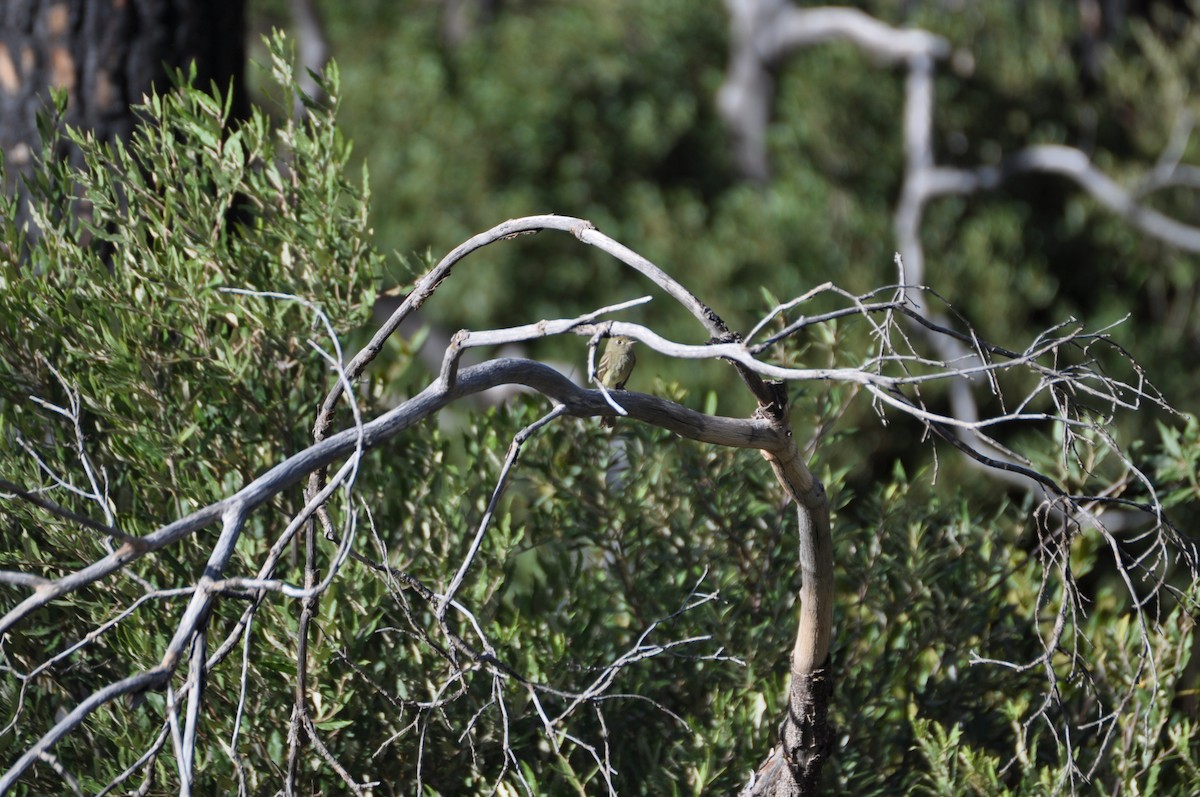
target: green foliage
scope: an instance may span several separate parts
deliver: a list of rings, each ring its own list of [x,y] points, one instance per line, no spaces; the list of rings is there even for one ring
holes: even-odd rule
[[[1144,642],[1122,584],[1094,579],[1094,548],[1087,537],[1077,538],[1072,549],[1075,574],[1084,587],[1087,616],[1077,618],[1082,663],[1061,650],[1051,659],[1059,701],[1042,704],[1047,687],[1045,667],[1017,669],[994,662],[1020,665],[1039,660],[1065,593],[1057,576],[1045,580],[1022,511],[1011,507],[991,517],[972,514],[961,499],[946,501],[924,476],[911,481],[900,471],[846,519],[837,555],[841,582],[840,647],[833,656],[847,668],[834,704],[838,723],[844,725],[843,746],[831,761],[843,790],[863,794],[1048,794],[1065,789],[1069,778],[1051,724],[1069,721],[1080,767],[1097,792],[1186,794],[1195,763],[1196,729],[1183,706],[1196,678],[1188,665],[1195,627],[1188,610],[1195,592],[1164,608],[1147,640],[1153,670],[1139,669],[1136,660]],[[1122,719],[1098,716],[1096,704],[1126,707]],[[1043,719],[1030,720],[1039,707],[1047,709]]]
[[[798,593],[793,515],[758,454],[697,446],[627,421],[608,436],[586,421],[558,421],[527,442],[512,483],[459,594],[510,678],[455,651],[411,580],[444,590],[484,512],[508,441],[546,408],[526,397],[446,433],[427,423],[365,457],[354,494],[361,509],[355,552],[394,571],[351,560],[321,600],[309,646],[310,706],[323,743],[354,777],[379,781],[378,793],[604,793],[595,756],[609,755],[621,794],[733,793],[774,741],[786,688]],[[146,125],[130,144],[110,150],[72,132],[87,157],[79,171],[52,156],[30,189],[36,232],[0,225],[0,441],[0,479],[36,486],[64,506],[140,534],[223,496],[308,443],[314,410],[332,382],[327,363],[307,346],[323,332],[299,303],[222,292],[229,287],[292,293],[323,309],[339,334],[360,335],[385,265],[370,243],[366,187],[346,177],[349,149],[333,121],[341,91],[335,71],[326,78],[330,101],[303,121],[228,120],[226,103],[189,86],[149,101]],[[710,102],[723,66],[725,21],[716,3],[516,4],[458,51],[437,47],[433,5],[355,4],[331,16],[345,47],[350,128],[391,142],[368,157],[382,191],[373,206],[385,246],[438,253],[507,216],[548,210],[583,215],[675,271],[739,326],[774,302],[759,286],[786,299],[835,274],[853,289],[891,278],[889,221],[900,156],[895,121],[901,87],[845,47],[803,55],[802,72],[781,75],[780,119],[772,134],[778,181],[760,190],[733,181]],[[1136,667],[1143,639],[1102,545],[1083,534],[1069,548],[1087,612],[1074,620],[1088,668],[1052,657],[1062,693],[1044,721],[1027,724],[1047,688],[1045,672],[978,663],[974,657],[1031,662],[1068,591],[1043,573],[1036,523],[1006,494],[982,503],[926,464],[918,430],[881,431],[848,386],[806,385],[796,394],[796,416],[834,501],[838,598],[833,719],[838,733],[825,784],[843,794],[1046,794],[1064,785],[1064,757],[1050,729],[1071,724],[1089,792],[1184,794],[1199,774],[1191,618],[1167,601],[1148,617],[1154,674]],[[40,612],[5,641],[0,700],[0,761],[9,762],[96,686],[157,663],[188,596],[159,597],[25,685],[18,676],[133,605],[145,589],[193,582],[215,536],[208,529]],[[1059,291],[1059,253],[1116,251],[1135,259],[1112,267],[1151,270],[1162,254],[1078,199],[1035,200],[1018,192],[981,204],[945,202],[933,210],[927,240],[963,308],[1001,338],[1067,306],[1108,311],[1122,298]],[[295,667],[298,604],[271,595],[251,626],[244,683],[240,646],[209,675],[196,793],[233,793],[242,764],[250,793],[272,792],[283,779]],[[980,45],[981,77],[955,94],[972,157],[1011,147],[1020,135],[1067,137],[1072,120],[1012,106],[999,125],[980,109],[1039,80],[1053,86],[1047,109],[1079,89],[1059,58],[1067,17],[1050,6],[1010,15],[981,3],[937,15],[919,3],[918,20]],[[618,289],[615,266],[541,235],[463,266],[437,304],[456,319],[520,323],[594,307]],[[110,705],[54,752],[94,792],[150,748],[161,730],[166,698],[152,693],[139,705]],[[14,499],[1,498],[0,568],[58,576],[104,554],[105,539]],[[1163,426],[1154,464],[1178,506],[1195,501],[1200,444],[1194,420],[1184,430]],[[832,323],[776,353],[779,363],[842,364],[866,348],[864,332]],[[249,576],[303,498],[292,489],[248,526],[229,573]],[[564,732],[548,737],[538,711],[557,717],[620,656],[686,640],[621,668],[606,699],[578,704]],[[654,391],[725,413],[740,401],[706,381],[701,391],[663,368]],[[335,794],[345,786],[318,754],[304,749],[302,790]],[[396,379],[374,374],[357,395],[368,416],[403,396]],[[214,609],[212,640],[224,639],[248,604],[229,594]],[[291,68],[275,46],[270,94],[290,116]],[[169,743],[152,770],[151,794],[178,792]],[[41,765],[28,780],[32,793],[58,793],[63,782]],[[655,327],[682,337],[698,334],[664,306]],[[79,397],[79,430],[31,395],[66,408]],[[472,645],[479,641],[470,619],[451,611],[450,626]],[[50,472],[100,496],[91,499],[55,485]],[[1004,37],[1026,37],[1028,58],[1014,58]],[[318,537],[318,566],[327,568],[335,547]],[[227,750],[239,706],[245,709],[236,751]],[[298,556],[275,575],[299,583]],[[1118,723],[1083,726],[1119,706]],[[407,345],[393,343],[400,370],[407,367]],[[2,585],[6,608],[25,593]]]
[[[360,327],[368,317],[380,268],[366,221],[366,189],[344,176],[349,148],[333,121],[339,87],[336,72],[329,72],[330,107],[313,109],[307,121],[275,125],[262,110],[241,122],[230,121],[228,100],[187,85],[149,101],[142,111],[147,121],[127,145],[101,146],[81,131],[64,131],[85,153],[80,169],[58,159],[52,138],[27,192],[35,229],[3,225],[1,246],[11,255],[0,264],[0,432],[7,456],[0,458],[0,478],[52,496],[60,505],[131,534],[144,534],[239,487],[309,441],[314,402],[328,387],[328,366],[307,341],[330,347],[312,313],[294,302],[231,294],[225,288],[286,292],[320,306],[340,334]],[[155,663],[187,596],[149,601],[90,648],[50,669],[31,684],[18,723],[0,738],[0,753],[7,762],[53,724],[53,715],[104,682]],[[23,627],[5,648],[8,665],[24,673],[122,610],[149,585],[168,587],[191,582],[202,566],[211,537],[206,533],[141,561],[126,574],[43,610],[35,627]],[[103,535],[59,520],[19,500],[5,499],[0,528],[0,566],[55,578],[113,549]],[[158,728],[150,713],[119,709],[101,710],[92,724],[59,746],[63,760],[109,762],[114,769],[79,772],[98,784],[134,761]],[[250,526],[238,554],[249,562],[261,558],[267,524],[262,520]],[[17,681],[10,673],[0,686],[5,723],[17,718]],[[291,84],[290,64],[276,52],[275,79],[285,88]],[[47,770],[35,791],[57,792],[62,783]],[[217,628],[242,611],[236,604],[221,608]],[[266,665],[255,677],[269,683],[279,668]],[[278,510],[293,511],[298,495],[281,500]],[[267,622],[283,629],[285,613]],[[254,720],[266,722],[271,712],[258,711]],[[6,585],[7,603],[18,593]],[[275,720],[286,724],[286,707]]]
[[[1160,424],[1158,428],[1161,440],[1161,454],[1157,460],[1157,475],[1162,484],[1173,487],[1164,498],[1164,504],[1169,507],[1200,501],[1200,422],[1195,415],[1189,415],[1183,429]]]
[[[154,96],[143,112],[158,124],[142,126],[129,146],[98,147],[85,132],[67,131],[85,152],[85,164],[79,172],[45,149],[45,165],[29,188],[36,233],[29,239],[7,225],[8,250],[27,254],[0,264],[0,343],[5,351],[0,380],[5,422],[35,446],[64,433],[63,422],[28,401],[30,393],[62,405],[64,390],[49,373],[53,367],[84,397],[97,466],[110,470],[112,509],[141,518],[166,505],[181,511],[224,491],[230,478],[246,478],[305,439],[312,391],[324,383],[320,358],[305,342],[323,332],[297,304],[227,294],[226,288],[290,293],[321,306],[341,333],[362,324],[371,305],[380,260],[369,247],[365,188],[355,188],[341,173],[350,152],[328,110],[276,130],[261,110],[241,124],[228,122],[228,102],[187,86],[166,97]],[[47,446],[52,471],[68,471],[79,453],[71,443]],[[287,80],[286,64],[278,60],[279,80]]]

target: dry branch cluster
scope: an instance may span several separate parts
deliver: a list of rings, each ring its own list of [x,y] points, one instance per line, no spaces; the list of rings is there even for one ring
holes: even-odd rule
[[[601,699],[622,667],[696,640],[650,642],[651,626],[626,653],[610,663],[586,691],[568,694],[527,678],[502,661],[458,590],[493,517],[523,445],[566,417],[621,414],[709,444],[760,449],[797,511],[798,568],[802,576],[797,637],[791,657],[792,689],[779,743],[748,787],[748,794],[811,793],[829,744],[825,715],[836,677],[829,660],[833,615],[833,554],[825,489],[806,466],[788,417],[787,382],[834,381],[857,385],[871,397],[884,421],[907,416],[938,437],[955,442],[963,432],[998,447],[995,430],[1021,424],[1061,429],[1063,457],[1080,457],[1093,444],[1115,448],[1105,429],[1114,412],[1163,404],[1133,366],[1134,381],[1117,379],[1095,368],[1095,349],[1113,347],[1106,337],[1069,326],[1048,330],[1019,351],[998,347],[931,322],[913,301],[936,302],[934,293],[903,281],[867,296],[852,296],[828,284],[775,308],[742,338],[730,331],[713,311],[655,265],[578,218],[539,216],[508,221],[458,246],[424,277],[363,350],[344,362],[335,338],[328,358],[338,377],[315,423],[315,442],[235,492],[141,537],[126,536],[110,511],[89,463],[77,392],[61,375],[71,406],[44,405],[76,430],[79,460],[90,486],[75,487],[66,474],[53,474],[57,487],[83,495],[101,509],[103,520],[84,519],[21,485],[2,485],[12,500],[25,500],[110,539],[108,555],[55,579],[19,572],[0,573],[2,580],[30,591],[0,619],[0,635],[18,633],[40,608],[123,571],[132,563],[219,524],[203,574],[192,583],[159,590],[146,583],[143,595],[101,627],[19,678],[32,685],[39,672],[100,638],[143,604],[167,596],[191,596],[158,663],[98,688],[62,716],[0,779],[0,792],[8,791],[36,761],[57,767],[53,746],[100,706],[165,689],[167,709],[157,741],[111,788],[150,765],[170,743],[184,794],[191,784],[208,673],[247,642],[257,607],[272,594],[301,602],[288,778],[294,785],[302,745],[310,743],[356,794],[368,788],[325,749],[311,717],[306,663],[307,622],[350,558],[374,569],[394,594],[425,603],[437,621],[422,631],[445,658],[444,679],[436,700],[418,707],[428,712],[460,693],[466,672],[488,671],[502,716],[511,689],[532,699],[551,745],[566,737],[591,751],[611,790],[616,792],[604,746],[572,737],[568,719],[585,708],[603,719]],[[362,418],[354,404],[354,383],[402,320],[426,301],[464,258],[486,245],[543,230],[564,231],[618,259],[690,311],[713,342],[694,346],[667,340],[645,326],[605,318],[629,304],[516,328],[458,334],[446,352],[443,370],[425,389],[377,418]],[[427,420],[458,399],[501,384],[523,385],[549,401],[551,410],[513,439],[491,499],[461,561],[438,586],[423,584],[390,566],[377,537],[366,543],[371,509],[355,499],[352,489],[365,452]],[[750,418],[710,417],[651,394],[587,389],[538,362],[507,358],[459,369],[457,360],[465,349],[562,334],[588,337],[590,353],[606,335],[625,334],[647,349],[672,358],[725,360],[737,370],[759,405]],[[1007,461],[990,460],[966,445],[962,449],[985,465],[1019,471],[1040,484],[1046,495],[1044,551],[1047,582],[1071,583],[1064,566],[1072,536],[1094,527],[1124,562],[1123,543],[1104,529],[1104,509],[1130,501],[1104,494],[1079,495],[1013,454]],[[837,319],[868,324],[876,349],[851,368],[795,368],[773,364],[771,355],[801,331]],[[304,509],[278,527],[270,552],[253,575],[228,572],[232,554],[251,514],[308,478]],[[1150,482],[1143,483],[1148,500],[1135,507],[1147,516],[1152,553],[1126,567],[1128,590],[1140,605],[1154,595],[1144,576],[1161,574],[1179,541],[1165,522]],[[957,381],[985,382],[1003,405],[1001,413],[970,422],[942,413],[922,400],[932,385]],[[1008,666],[1046,666],[1051,703],[1055,676],[1048,658],[1065,645],[1072,613],[1083,608],[1065,591],[1054,634],[1044,640],[1045,659]],[[928,336],[945,336],[971,351],[962,361],[947,361],[923,352],[902,321],[920,324]],[[274,575],[284,555],[302,532],[308,552],[303,583],[291,584]],[[215,601],[247,600],[240,623],[217,635],[208,623]],[[333,408],[345,398],[357,422],[350,428],[329,434]],[[842,307],[805,316],[811,301],[832,295]],[[317,571],[315,549],[325,543],[335,551],[325,572]],[[539,707],[546,693],[568,702],[558,715]],[[679,611],[711,599],[698,585]],[[506,764],[520,778],[519,751],[507,747]],[[1123,458],[1126,481],[1142,478],[1131,460]],[[339,522],[327,508],[339,492],[343,499]],[[237,762],[237,731],[226,749]],[[26,442],[24,455],[37,457],[36,445]]]

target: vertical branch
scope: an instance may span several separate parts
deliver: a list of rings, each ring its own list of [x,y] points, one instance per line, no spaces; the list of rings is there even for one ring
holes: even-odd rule
[[[294,687],[294,701],[288,737],[289,742],[285,794],[296,795],[296,783],[302,743],[301,735],[306,725],[304,718],[306,710],[307,677],[308,629],[313,615],[317,597],[312,591],[316,578],[316,525],[311,519],[305,523],[304,538],[305,561],[304,566],[304,587],[306,594],[302,601],[297,633],[296,672]]]
[[[207,632],[202,627],[193,638],[190,662],[190,685],[188,697],[188,704],[183,735],[180,768],[184,777],[184,783],[189,789],[192,782],[199,719],[206,677],[206,648]]]
[[[786,448],[778,451],[763,451],[779,482],[797,505],[798,558],[801,577],[800,608],[795,645],[792,651],[788,711],[780,726],[780,742],[771,751],[742,794],[746,797],[815,794],[822,766],[832,745],[827,715],[833,688],[830,661],[833,618],[834,586],[833,554],[828,500],[824,488],[804,463],[801,452],[789,433]]]

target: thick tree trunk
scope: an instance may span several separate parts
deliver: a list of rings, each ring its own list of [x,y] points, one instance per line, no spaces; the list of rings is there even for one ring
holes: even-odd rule
[[[137,121],[129,108],[155,87],[162,91],[170,86],[170,71],[196,63],[196,85],[206,90],[212,81],[225,90],[232,82],[235,89],[235,114],[246,108],[241,86],[245,54],[244,0],[3,0],[0,4],[0,145],[8,173],[5,189],[12,189],[18,173],[28,172],[40,147],[36,121],[38,112],[46,106],[51,87],[67,92],[66,123],[93,131],[99,139],[108,141],[129,136]]]

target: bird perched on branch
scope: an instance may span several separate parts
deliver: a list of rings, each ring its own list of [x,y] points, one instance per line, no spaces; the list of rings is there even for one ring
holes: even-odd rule
[[[633,339],[623,336],[616,336],[609,339],[602,357],[596,371],[597,380],[608,389],[617,390],[623,389],[631,374],[636,363],[636,355],[633,349]],[[612,428],[615,424],[615,418],[605,417],[599,422],[606,428]]]

